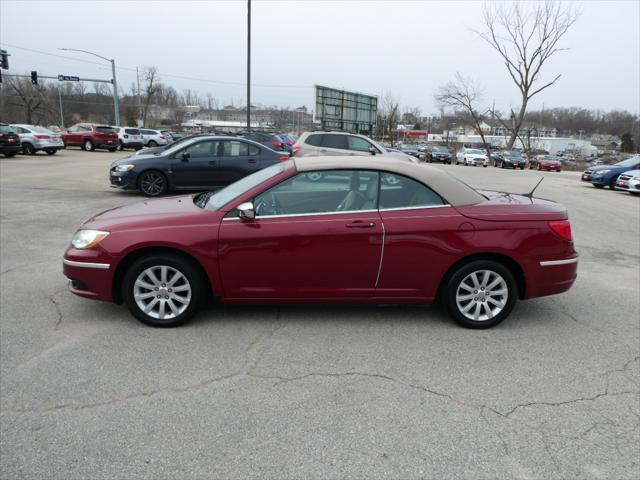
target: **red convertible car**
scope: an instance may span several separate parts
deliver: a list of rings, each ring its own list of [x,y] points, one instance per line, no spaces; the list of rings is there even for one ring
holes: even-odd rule
[[[163,327],[176,326],[193,317],[203,299],[214,294],[226,302],[281,303],[431,303],[439,298],[453,318],[467,328],[488,328],[506,318],[518,300],[565,292],[576,280],[577,260],[566,209],[558,203],[525,195],[477,191],[449,175],[430,166],[382,157],[298,157],[263,169],[219,191],[149,200],[105,211],[87,220],[77,231],[62,261],[71,292],[84,297],[125,303],[132,314],[147,325]]]

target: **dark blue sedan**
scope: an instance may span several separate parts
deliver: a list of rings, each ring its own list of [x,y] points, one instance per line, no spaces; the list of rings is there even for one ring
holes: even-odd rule
[[[129,156],[113,162],[110,167],[110,181],[112,187],[124,189],[137,189],[146,196],[159,196],[170,190],[209,190],[228,185],[248,175],[280,161],[289,160],[289,155],[285,152],[273,150],[262,144],[244,138],[221,136],[207,136],[190,139],[156,152]]]
[[[616,180],[620,174],[626,171],[640,168],[640,155],[634,155],[634,156],[625,160],[612,165],[606,165],[590,167],[584,171],[581,177],[581,181],[591,183],[594,187],[601,188],[608,186],[611,190],[615,189]]]

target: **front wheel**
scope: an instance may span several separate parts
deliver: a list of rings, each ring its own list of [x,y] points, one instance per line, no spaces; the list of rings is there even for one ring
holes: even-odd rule
[[[122,284],[122,294],[124,302],[131,313],[141,322],[154,327],[175,327],[185,323],[195,315],[203,298],[204,284],[201,274],[196,265],[180,256],[168,254],[156,254],[139,259],[129,268],[124,276]]]
[[[15,156],[16,154],[16,152],[5,152],[4,155],[5,157],[10,158]]]
[[[167,180],[164,174],[158,171],[152,170],[151,171],[143,172],[138,179],[138,187],[141,193],[147,196],[152,197],[160,196],[166,192],[168,188]]]
[[[88,151],[92,151],[94,150],[94,146],[92,142],[92,141],[87,139],[87,140],[84,141],[83,146],[84,150]]]
[[[23,143],[22,146],[23,153],[27,154],[28,155],[33,155],[37,152],[36,151],[33,145],[29,143]]]
[[[56,154],[57,150],[55,149],[45,149],[46,154],[48,155],[52,155]]]
[[[115,152],[117,149],[118,148],[109,148],[108,150],[111,152]]]
[[[443,293],[445,306],[450,316],[461,325],[467,328],[481,329],[493,327],[503,321],[512,310],[517,299],[517,286],[514,276],[510,270],[501,263],[491,260],[475,260],[461,266],[449,275],[444,285]]]

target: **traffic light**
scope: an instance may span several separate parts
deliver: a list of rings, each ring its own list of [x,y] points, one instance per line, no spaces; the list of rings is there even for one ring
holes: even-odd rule
[[[1,68],[7,70],[9,69],[8,56],[9,56],[6,51],[7,50],[0,50],[0,52]]]
[[[38,76],[37,71],[31,71],[31,81],[32,85],[37,85],[38,83]]]

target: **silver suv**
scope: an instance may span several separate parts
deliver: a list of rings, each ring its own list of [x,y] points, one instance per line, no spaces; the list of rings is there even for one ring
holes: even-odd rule
[[[401,152],[393,152],[388,150],[384,147],[363,135],[354,134],[343,132],[304,132],[297,140],[293,147],[293,155],[297,157],[312,156],[341,155],[379,155],[391,156],[414,162],[419,162],[416,158]]]

